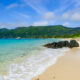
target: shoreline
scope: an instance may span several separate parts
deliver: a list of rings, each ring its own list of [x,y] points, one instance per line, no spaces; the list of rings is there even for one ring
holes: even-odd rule
[[[60,38],[62,37],[57,38],[53,37],[51,38],[19,38],[22,39],[62,39],[66,40],[73,39],[80,39],[80,38],[76,37],[77,38],[72,37],[74,38],[62,38],[64,37]],[[18,39],[16,38],[0,38],[1,39]]]
[[[79,76],[80,72],[80,62],[79,64],[80,58],[80,53],[79,55],[80,51],[80,47],[76,48],[72,48],[70,51],[66,52],[66,54],[65,55],[60,57],[57,61],[56,64],[54,64],[49,67],[41,74],[33,78],[32,80],[80,80],[80,74]],[[80,45],[80,39],[74,39],[78,41],[79,45]],[[68,40],[72,40],[70,39],[65,39]]]

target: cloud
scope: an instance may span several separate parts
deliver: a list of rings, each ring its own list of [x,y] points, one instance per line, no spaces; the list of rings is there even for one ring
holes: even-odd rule
[[[24,27],[22,26],[27,27],[29,25],[25,22],[21,22],[23,23],[0,23],[0,28],[6,28],[10,29],[18,27]]]
[[[69,11],[63,14],[62,14],[61,18],[64,20],[74,21],[78,21],[76,22],[80,21],[80,11],[76,10],[72,10],[74,11]]]
[[[21,0],[25,3],[27,3],[25,4],[29,6],[39,14],[42,14],[46,12],[48,10],[44,7],[43,2],[43,0]]]
[[[33,26],[44,26],[48,25],[48,21],[41,21],[39,22],[35,22],[34,21]]]
[[[74,21],[80,21],[80,13],[75,13],[71,16],[71,20]]]
[[[28,9],[24,11],[19,13],[19,12],[16,14],[13,13],[14,12],[16,12],[15,10],[12,12],[11,10],[11,12],[15,15],[12,16],[14,17],[10,16],[12,14],[9,12],[10,14],[9,16],[13,18],[9,18],[12,20],[15,22],[21,22],[21,21],[23,22],[27,20],[28,18],[28,22],[31,24],[36,25],[46,25],[51,24],[49,25],[56,24],[60,24],[64,23],[64,25],[69,25],[70,22],[70,25],[74,23],[73,22],[77,24],[77,22],[80,22],[80,1],[78,0],[63,0],[65,1],[61,0],[20,0],[21,2],[20,4],[14,3],[7,6],[6,7],[7,10],[10,9],[17,7],[20,7],[21,9],[25,9],[23,8]],[[28,15],[26,14],[23,13],[28,13],[27,12],[33,15],[34,15],[33,18],[31,18],[29,17],[33,17]],[[16,24],[10,24],[13,25],[18,25],[18,23]],[[8,20],[9,22],[10,20],[8,18]],[[34,23],[32,22],[34,21],[35,22]],[[35,11],[36,13],[33,12]],[[34,20],[39,20],[37,21]],[[37,16],[36,14],[37,12]],[[31,10],[28,10],[29,9]]]
[[[77,8],[80,7],[80,1],[78,0],[73,0],[75,4],[76,9]]]
[[[8,5],[6,8],[6,10],[19,6],[18,5],[17,3],[15,3]]]
[[[44,14],[43,18],[46,20],[52,20],[55,16],[53,12],[48,12]]]
[[[57,8],[56,9],[54,6],[51,8],[55,8],[53,11],[55,11],[57,13],[58,12],[62,12],[63,11],[73,4],[73,1],[71,0],[72,1],[68,0],[63,0],[65,1],[61,0],[55,0],[57,1],[53,0],[22,0],[22,2],[25,2],[23,3],[29,6],[38,13],[41,14],[42,14],[49,11],[46,5],[44,5],[49,3],[49,5],[53,5],[57,4]],[[52,2],[52,3],[51,4],[51,2]]]
[[[62,25],[65,26],[69,26],[71,24],[68,22],[66,22]]]
[[[20,13],[19,14],[19,15],[25,18],[30,18],[30,16],[26,14]]]
[[[64,13],[62,16],[63,19],[69,19],[70,18],[70,14],[68,13]]]
[[[55,14],[60,14],[67,10],[69,10],[73,5],[74,7],[74,1],[72,0],[63,0],[65,1],[61,0],[57,0],[57,4],[56,2],[57,8],[53,11],[57,13]]]

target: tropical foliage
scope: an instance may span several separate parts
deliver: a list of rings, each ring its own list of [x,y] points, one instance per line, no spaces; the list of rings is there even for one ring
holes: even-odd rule
[[[0,38],[15,38],[19,37],[24,38],[60,38],[64,37],[62,38],[76,37],[80,37],[80,28],[79,27],[77,28],[71,28],[65,27],[61,25],[58,25],[54,26],[36,26],[24,27],[20,27],[13,29],[4,29],[6,28],[0,29]]]

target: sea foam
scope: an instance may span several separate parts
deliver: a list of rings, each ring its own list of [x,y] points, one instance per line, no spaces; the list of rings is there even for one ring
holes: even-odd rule
[[[66,52],[66,51],[70,50],[68,48],[56,49],[49,49],[45,48],[42,50],[32,52],[35,53],[25,59],[24,61],[18,64],[19,63],[13,63],[9,65],[11,66],[9,66],[7,75],[2,76],[4,75],[0,75],[0,80],[32,80],[32,78],[42,73],[46,70],[46,67],[47,69],[50,65],[55,64],[59,57],[64,55]]]

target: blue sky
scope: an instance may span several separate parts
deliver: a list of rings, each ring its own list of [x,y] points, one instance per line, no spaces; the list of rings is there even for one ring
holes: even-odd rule
[[[32,25],[36,26],[43,25],[62,25],[70,27],[80,27],[80,1],[78,0],[0,0],[0,28],[14,28],[19,26],[19,27],[23,26],[27,26],[25,27]]]

